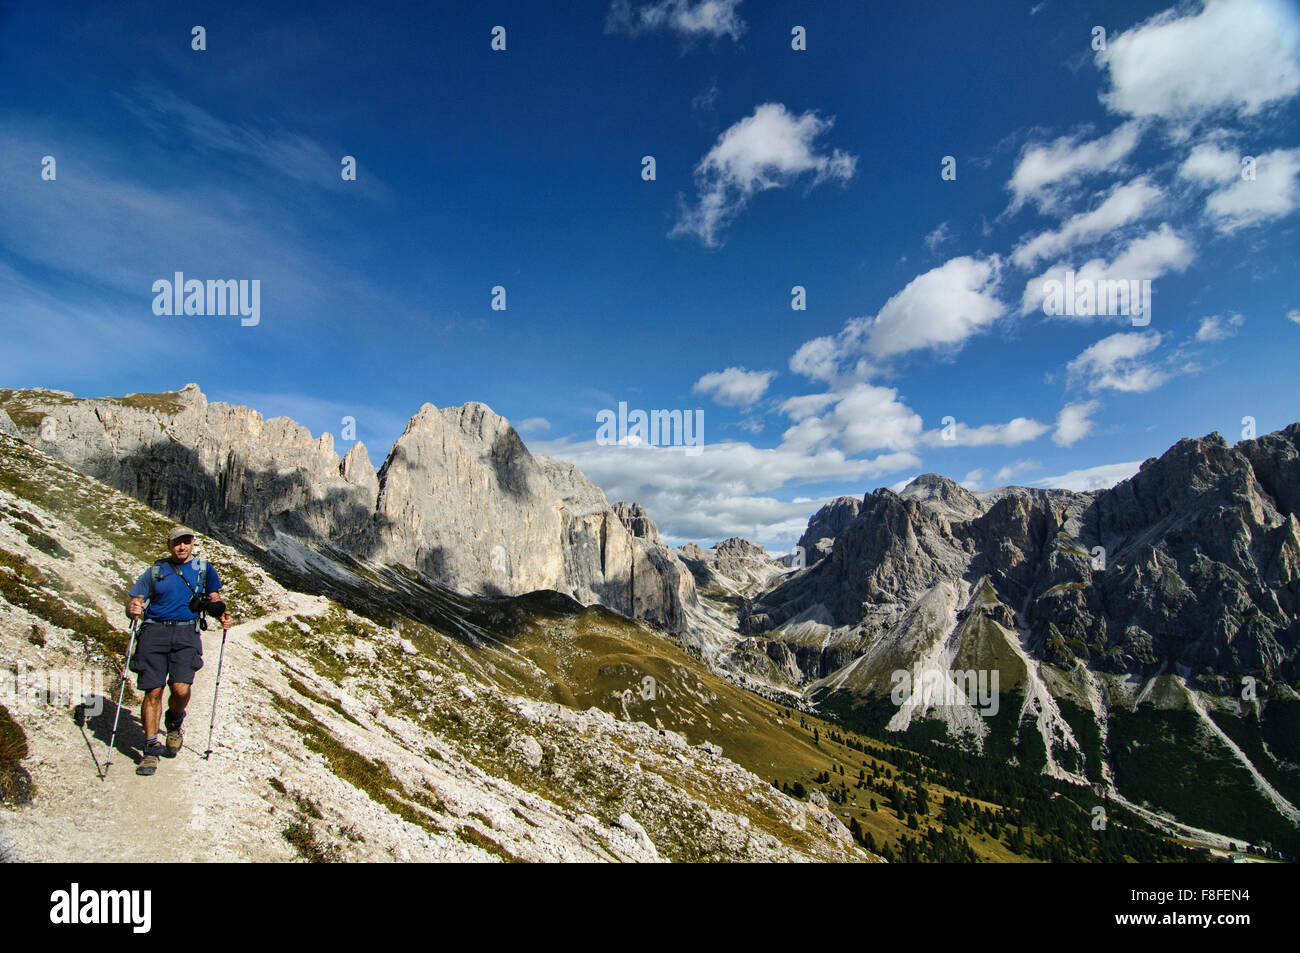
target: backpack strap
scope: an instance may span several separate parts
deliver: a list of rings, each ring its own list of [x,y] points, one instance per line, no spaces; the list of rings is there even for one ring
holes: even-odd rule
[[[156,594],[157,585],[161,577],[162,564],[165,560],[160,559],[154,562],[150,570],[150,589],[148,602],[152,602]]]

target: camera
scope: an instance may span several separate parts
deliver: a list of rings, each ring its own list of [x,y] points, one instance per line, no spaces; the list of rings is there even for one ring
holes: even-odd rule
[[[209,601],[200,594],[194,594],[188,604],[189,610],[197,615],[199,629],[206,631],[207,627],[206,616],[220,617],[225,611],[225,603],[220,601]]]

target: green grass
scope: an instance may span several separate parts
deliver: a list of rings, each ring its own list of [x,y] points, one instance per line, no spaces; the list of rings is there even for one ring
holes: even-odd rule
[[[415,805],[419,805],[432,813],[438,813],[440,804],[423,792],[409,792],[391,773],[386,764],[368,759],[344,745],[325,728],[305,706],[266,689],[272,696],[274,705],[287,716],[287,722],[301,734],[307,748],[322,755],[336,776],[367,794],[394,814],[430,832],[437,832],[441,830],[430,815]]]
[[[134,394],[123,397],[113,397],[99,398],[100,401],[138,409],[151,411],[171,416],[175,416],[183,410],[185,405],[178,399],[175,393],[150,393]]]
[[[34,409],[41,406],[75,404],[77,399],[46,392],[28,392],[11,389],[0,389],[0,409],[4,410],[17,426],[24,428],[35,428],[40,426],[42,421],[47,415],[47,411]]]
[[[337,701],[323,697],[315,692],[302,682],[290,675],[288,679],[290,687],[300,695],[309,699],[324,707],[328,708],[346,720],[359,726],[360,722],[346,711]]]
[[[300,818],[281,832],[284,839],[293,846],[299,856],[312,863],[336,863],[341,859],[339,850],[335,845],[322,843],[317,837],[309,822]]]
[[[498,843],[475,828],[468,826],[457,827],[456,834],[461,840],[499,858],[507,863],[514,863],[521,861]]]
[[[0,803],[22,804],[30,798],[29,779],[20,763],[29,753],[26,737],[22,729],[12,717],[4,706],[0,704]]]
[[[44,586],[52,584],[52,580],[39,570],[8,551],[0,550],[0,595],[8,602],[27,611],[51,625],[70,630],[91,640],[116,655],[122,655],[128,650],[129,636],[110,625],[103,613],[93,609],[82,611],[71,607],[63,597],[50,593]]]

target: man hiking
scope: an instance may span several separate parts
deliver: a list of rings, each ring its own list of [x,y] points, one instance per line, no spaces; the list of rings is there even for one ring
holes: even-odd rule
[[[145,750],[136,774],[154,775],[161,756],[174,758],[184,745],[182,725],[195,674],[203,665],[201,633],[203,612],[219,617],[222,628],[229,629],[232,620],[218,594],[223,586],[214,568],[200,557],[193,558],[195,532],[187,527],[177,525],[169,531],[167,542],[171,557],[159,560],[140,576],[130,591],[127,612],[133,619],[145,618],[138,630],[135,653],[129,668],[138,674],[138,689],[145,693],[141,716],[146,736]],[[165,722],[167,731],[165,742],[159,728],[164,683],[171,687]]]

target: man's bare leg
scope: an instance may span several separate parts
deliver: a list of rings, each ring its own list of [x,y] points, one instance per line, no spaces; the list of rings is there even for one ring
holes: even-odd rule
[[[141,717],[144,727],[146,738],[151,739],[159,733],[161,714],[163,687],[159,686],[146,692],[142,707]]]
[[[184,743],[184,737],[181,725],[186,709],[191,697],[191,685],[187,683],[172,682],[165,725],[167,729],[165,756],[171,758],[177,756]]]
[[[168,706],[170,712],[174,715],[180,715],[184,713],[191,698],[191,685],[187,683],[172,683]]]

